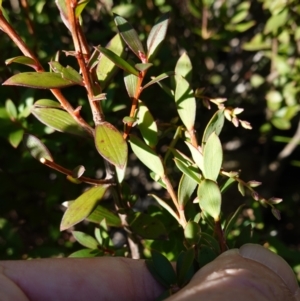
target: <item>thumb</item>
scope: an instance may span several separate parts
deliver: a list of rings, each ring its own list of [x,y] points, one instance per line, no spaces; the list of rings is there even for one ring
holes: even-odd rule
[[[239,300],[248,301],[265,301],[269,300],[276,301],[300,301],[300,291],[294,273],[288,264],[279,256],[259,245],[251,244],[247,244],[238,249],[233,249],[223,253],[212,262],[205,266],[197,272],[188,285],[186,286],[176,294],[167,299],[169,301],[176,301],[183,300],[187,301],[206,300],[213,301],[226,300],[235,301]]]

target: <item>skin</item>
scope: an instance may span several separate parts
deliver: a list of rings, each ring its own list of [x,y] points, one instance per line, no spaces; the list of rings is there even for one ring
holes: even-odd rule
[[[120,258],[101,257],[103,258],[77,259],[46,259],[26,261],[0,261],[0,301],[48,301],[111,300],[155,300],[164,290],[152,277],[146,267],[144,261]],[[256,245],[247,245],[239,250],[231,250],[224,253],[215,260],[197,272],[189,284],[176,294],[170,297],[167,301],[220,300],[228,300],[232,301],[239,300],[248,301],[280,300],[293,301],[300,300],[299,288],[292,271],[287,264],[278,256]]]

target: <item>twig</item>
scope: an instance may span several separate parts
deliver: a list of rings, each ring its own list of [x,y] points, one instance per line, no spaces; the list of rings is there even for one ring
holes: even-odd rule
[[[35,70],[38,72],[44,72],[44,69],[39,61],[35,55],[28,47],[20,37],[16,31],[12,28],[3,15],[2,11],[0,9],[0,27],[10,38],[25,56],[32,58],[35,62]],[[60,103],[63,108],[73,117],[75,121],[87,131],[89,135],[93,136],[93,130],[78,113],[74,109],[72,106],[62,94],[59,89],[50,89],[50,90]]]
[[[65,168],[54,162],[48,160],[44,158],[41,158],[40,161],[43,164],[62,173],[67,175],[71,177],[73,177],[73,174],[71,170]],[[114,184],[113,180],[111,178],[107,179],[103,179],[99,180],[90,178],[83,176],[82,176],[77,179],[79,180],[86,183],[95,185],[106,184]]]

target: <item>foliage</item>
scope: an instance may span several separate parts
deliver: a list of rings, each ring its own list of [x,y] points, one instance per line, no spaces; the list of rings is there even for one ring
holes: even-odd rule
[[[167,288],[163,298],[184,286],[198,269],[229,248],[238,247],[245,242],[267,240],[254,231],[264,226],[261,205],[268,207],[276,218],[281,219],[276,205],[282,200],[259,190],[260,181],[252,180],[252,172],[242,175],[227,164],[225,141],[232,133],[227,121],[237,128],[237,135],[251,137],[246,131],[252,128],[249,122],[239,118],[244,109],[239,107],[242,100],[250,113],[252,104],[267,112],[260,126],[262,138],[272,140],[274,130],[292,129],[294,118],[298,113],[298,48],[297,5],[284,6],[281,1],[242,2],[217,4],[209,1],[188,1],[172,11],[165,1],[155,4],[148,16],[146,3],[113,5],[109,0],[99,4],[87,1],[56,0],[56,5],[45,1],[29,2],[30,12],[24,8],[22,19],[27,21],[27,31],[17,26],[18,16],[5,7],[0,12],[0,27],[6,35],[0,36],[6,44],[11,39],[23,55],[10,46],[4,49],[5,63],[10,68],[0,67],[3,90],[0,111],[1,136],[8,142],[2,152],[10,149],[10,154],[2,157],[8,161],[1,167],[7,176],[3,181],[17,198],[12,208],[7,200],[3,211],[8,213],[0,222],[0,227],[6,234],[6,253],[8,258],[47,256],[70,253],[70,257],[117,256],[146,257],[149,270]],[[28,219],[27,227],[39,227],[38,218],[52,217],[45,234],[61,243],[52,252],[49,246],[55,245],[48,239],[47,253],[22,250],[21,238],[13,236],[12,215],[11,208]],[[245,53],[254,61],[252,66],[243,65],[251,75],[242,74],[241,62],[228,60],[235,75],[217,74],[222,55],[230,56],[238,54],[240,61]],[[154,187],[149,195],[150,205],[143,204],[145,189],[135,191],[134,168]],[[268,238],[269,246],[287,257],[294,268],[299,263],[292,252],[282,247],[279,240]],[[245,205],[229,200],[239,197],[227,189],[235,185],[245,200]],[[258,90],[266,95],[266,108],[254,98]],[[228,101],[224,97],[224,86],[237,86]],[[93,18],[101,18],[102,31],[93,26]],[[213,87],[213,91],[199,87],[199,73],[204,77],[201,84]],[[40,207],[45,207],[41,213],[34,209],[35,203],[32,198],[36,198]],[[171,21],[182,13],[187,23]],[[265,14],[261,21],[254,18],[257,9]],[[40,29],[49,32],[49,38],[43,40]],[[74,240],[85,248],[75,251]],[[270,65],[270,73],[265,77],[265,65]],[[140,21],[133,18],[137,12],[143,17]],[[43,165],[59,172],[47,172]],[[169,261],[176,261],[175,273]],[[63,201],[66,209],[62,218],[61,211]],[[121,235],[123,239],[115,240],[114,233]],[[62,21],[56,21],[59,11]],[[176,43],[182,49],[178,55]],[[8,190],[2,193],[8,199]],[[28,154],[39,161],[35,163]],[[220,53],[208,49],[219,49]]]

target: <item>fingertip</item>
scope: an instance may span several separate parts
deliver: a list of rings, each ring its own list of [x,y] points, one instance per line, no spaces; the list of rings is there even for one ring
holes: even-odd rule
[[[240,255],[244,258],[250,259],[255,261],[267,267],[280,277],[294,296],[298,295],[296,300],[300,300],[300,296],[299,287],[294,273],[292,269],[288,264],[283,258],[260,245],[254,244],[244,244],[239,250]]]

